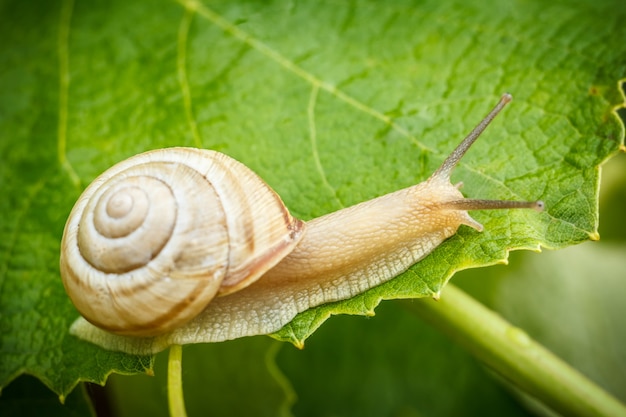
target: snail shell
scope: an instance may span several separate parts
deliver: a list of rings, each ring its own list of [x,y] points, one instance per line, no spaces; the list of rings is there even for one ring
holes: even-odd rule
[[[86,319],[100,328],[116,333],[149,336],[169,331],[199,314],[216,295],[237,291],[255,281],[293,249],[302,235],[304,223],[292,217],[277,194],[250,169],[226,155],[214,151],[185,148],[169,148],[144,153],[124,161],[105,172],[86,189],[72,211],[64,232],[60,265],[65,288],[75,306]]]

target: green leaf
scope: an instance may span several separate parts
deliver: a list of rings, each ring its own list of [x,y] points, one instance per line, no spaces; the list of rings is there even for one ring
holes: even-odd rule
[[[64,292],[58,273],[59,242],[66,217],[85,184],[113,163],[144,150],[175,145],[206,147],[222,151],[247,164],[277,190],[296,217],[308,219],[424,180],[505,90],[514,94],[515,101],[471,150],[453,177],[471,198],[544,199],[549,210],[539,216],[533,212],[475,213],[485,228],[483,234],[464,228],[407,273],[359,297],[304,313],[276,336],[300,344],[332,313],[371,314],[380,299],[428,296],[438,292],[456,270],[503,262],[509,249],[559,248],[597,236],[598,165],[623,146],[623,127],[612,110],[624,101],[616,85],[626,76],[623,2],[542,3],[427,2],[336,4],[313,2],[229,3],[203,4],[190,1],[149,3],[59,0],[34,4],[5,0],[1,6],[0,85],[0,211],[0,387],[25,372],[36,376],[64,399],[79,380],[104,381],[110,372],[144,372],[152,367],[152,358],[108,352],[70,336],[67,329],[77,315]]]

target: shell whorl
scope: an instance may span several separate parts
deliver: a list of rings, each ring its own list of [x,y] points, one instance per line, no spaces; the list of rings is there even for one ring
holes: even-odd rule
[[[75,306],[85,318],[101,328],[120,334],[151,336],[171,330],[199,314],[215,295],[235,291],[252,283],[293,249],[302,235],[304,224],[291,216],[276,193],[248,168],[225,155],[212,151],[187,148],[169,148],[144,153],[117,164],[98,177],[82,194],[69,217],[63,236],[61,256],[61,274],[67,291]]]

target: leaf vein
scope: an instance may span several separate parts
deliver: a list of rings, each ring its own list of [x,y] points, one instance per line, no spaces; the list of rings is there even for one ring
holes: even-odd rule
[[[70,82],[69,71],[69,34],[72,15],[74,4],[74,0],[64,0],[61,7],[57,45],[57,50],[59,61],[59,107],[57,137],[57,151],[59,164],[69,177],[71,181],[76,187],[80,187],[80,179],[73,167],[67,158],[67,133],[69,86]]]
[[[319,153],[317,143],[317,136],[315,120],[315,107],[319,90],[318,85],[313,85],[310,96],[307,108],[307,117],[309,128],[309,135],[311,143],[312,153],[316,168],[320,175],[323,185],[329,190],[338,206],[343,209],[344,205],[337,196],[337,193],[333,186],[329,183],[319,156]]]
[[[202,148],[202,141],[193,112],[191,92],[188,80],[186,64],[187,60],[187,50],[188,36],[192,20],[195,14],[195,9],[187,8],[181,20],[178,32],[177,47],[177,73],[183,99],[183,103],[185,112],[185,116],[190,129],[196,147]]]
[[[329,93],[352,107],[381,121],[396,131],[416,144],[418,147],[426,149],[406,128],[394,122],[392,118],[369,106],[339,89],[335,86],[317,77],[296,64],[291,60],[269,46],[233,24],[216,12],[196,0],[176,0],[186,9],[195,11],[228,34],[248,45],[252,48],[264,55],[278,64],[286,70],[301,78],[312,85]]]

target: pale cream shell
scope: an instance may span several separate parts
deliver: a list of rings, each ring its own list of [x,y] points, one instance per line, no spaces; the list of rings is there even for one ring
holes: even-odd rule
[[[75,306],[86,319],[101,328],[119,334],[139,336],[152,336],[171,330],[190,320],[202,311],[217,293],[230,293],[248,285],[256,280],[294,248],[302,235],[304,224],[291,216],[276,193],[250,169],[226,155],[213,151],[188,148],[170,148],[143,153],[117,164],[98,177],[83,193],[70,214],[63,236],[60,266],[65,288]]]

